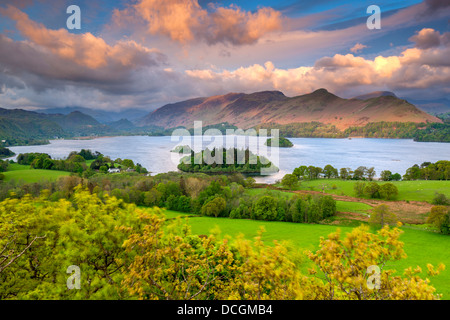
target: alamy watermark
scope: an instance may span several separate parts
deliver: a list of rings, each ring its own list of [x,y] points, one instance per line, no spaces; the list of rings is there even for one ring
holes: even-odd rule
[[[81,272],[80,267],[75,265],[72,265],[67,268],[66,273],[71,274],[68,278],[66,282],[67,288],[70,290],[74,289],[78,289],[78,291],[81,287]]]
[[[379,290],[381,287],[381,271],[379,266],[375,265],[372,265],[367,268],[366,272],[369,276],[367,279],[366,284],[369,290]]]
[[[67,19],[66,23],[67,29],[71,30],[76,29],[81,29],[81,10],[79,6],[75,5],[69,5],[71,6],[67,7],[66,14],[71,14]]]
[[[375,29],[381,29],[381,10],[379,6],[375,5],[370,5],[367,9],[367,14],[371,14],[371,15],[367,20],[366,24],[368,29],[372,30]]]

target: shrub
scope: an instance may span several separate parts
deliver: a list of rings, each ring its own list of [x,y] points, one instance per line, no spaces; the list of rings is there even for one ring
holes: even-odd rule
[[[448,207],[440,205],[436,206],[433,206],[431,209],[430,214],[427,220],[427,223],[431,224],[438,228],[441,233],[446,234],[450,234],[450,226],[449,215],[450,215]]]
[[[393,184],[391,183],[387,183],[382,185],[379,192],[382,198],[387,200],[391,200],[395,198],[398,194],[398,188]]]
[[[364,191],[365,195],[366,194],[371,198],[379,198],[380,196],[380,186],[375,182],[370,182],[369,184],[365,186]]]
[[[354,184],[354,190],[356,197],[362,197],[364,194],[364,192],[366,184],[363,182],[359,182],[359,181]]]
[[[432,204],[438,205],[442,205],[447,206],[445,205],[450,205],[450,199],[447,198],[445,194],[437,193],[436,194],[432,201]]]
[[[299,183],[297,176],[293,174],[286,174],[282,179],[281,183],[283,187],[285,187],[289,189],[293,189],[297,187]]]

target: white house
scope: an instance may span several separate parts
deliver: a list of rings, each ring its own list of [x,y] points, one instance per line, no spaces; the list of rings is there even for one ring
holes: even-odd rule
[[[120,169],[118,168],[109,168],[108,171],[108,173],[120,173]]]

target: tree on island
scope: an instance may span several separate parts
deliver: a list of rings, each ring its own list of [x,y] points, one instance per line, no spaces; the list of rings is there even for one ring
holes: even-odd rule
[[[279,143],[278,142],[278,147],[283,148],[288,148],[293,147],[293,143],[289,140],[288,139],[283,137],[279,137],[278,139]],[[272,145],[272,138],[269,138],[265,143],[265,145],[271,147]]]
[[[192,150],[189,145],[179,145],[170,151],[171,152],[173,153],[188,154],[192,152]]]
[[[190,156],[183,157],[180,161],[178,169],[184,172],[220,173],[234,173],[238,172],[243,173],[261,174],[262,169],[270,170],[276,173],[279,169],[270,162],[267,158],[253,154],[249,149],[242,149],[232,148],[228,149],[220,148],[215,148],[212,150],[206,149],[197,153],[191,152]]]
[[[15,155],[16,154],[9,149],[4,147],[0,147],[0,158],[6,158],[11,157]]]

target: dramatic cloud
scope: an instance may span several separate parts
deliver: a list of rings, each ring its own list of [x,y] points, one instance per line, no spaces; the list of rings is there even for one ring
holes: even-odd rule
[[[0,7],[3,29],[0,35],[0,107],[37,107],[80,106],[103,109],[145,108],[151,110],[164,104],[201,96],[207,96],[232,92],[252,92],[266,90],[279,90],[290,96],[307,93],[323,87],[341,96],[350,96],[377,90],[394,90],[400,97],[405,91],[415,97],[429,95],[433,98],[448,96],[450,79],[450,33],[422,27],[429,21],[448,19],[450,8],[447,1],[428,0],[382,17],[382,30],[368,30],[364,19],[328,28],[321,28],[330,17],[338,21],[343,9],[330,7],[325,11],[298,17],[287,17],[275,9],[258,7],[248,11],[233,5],[227,7],[214,4],[202,7],[197,0],[128,0],[116,10],[110,1],[104,11],[112,12],[112,18],[89,23],[87,9],[83,9],[83,30],[71,32],[53,19],[46,19],[41,10],[47,9],[65,13],[64,5],[57,0],[47,0],[34,3],[30,0],[13,1],[5,0]],[[407,34],[412,44],[406,47],[392,47],[377,56],[372,55],[375,49],[386,50],[379,39],[386,37],[389,42],[397,43],[405,39],[403,31],[418,25],[417,34]],[[369,56],[361,56],[367,46],[371,48]],[[99,2],[87,2],[95,7]],[[55,9],[54,2],[60,6]]]
[[[450,2],[447,0],[426,0],[424,1],[427,7],[427,9],[425,12],[425,14],[432,14],[436,12],[437,11],[442,11],[450,8]]]
[[[30,88],[37,92],[52,90],[66,91],[68,87],[75,86],[79,88],[79,92],[86,90],[94,90],[114,95],[129,94],[162,90],[160,80],[166,78],[165,65],[166,57],[157,50],[147,48],[131,40],[121,40],[112,45],[107,44],[104,40],[89,33],[73,34],[64,29],[52,30],[29,19],[28,15],[13,6],[9,6],[5,9],[0,7],[0,13],[16,22],[17,28],[27,40],[21,41],[15,41],[0,33],[0,69],[2,73],[0,85],[4,94],[8,89],[19,89]]]
[[[104,67],[112,63],[118,65],[128,68],[134,68],[144,65],[148,65],[152,63],[152,54],[156,50],[150,50],[140,45],[133,41],[120,41],[113,46],[109,46],[102,38],[96,37],[90,33],[84,33],[80,35],[69,33],[67,29],[49,30],[43,25],[30,20],[27,14],[12,6],[8,6],[7,9],[0,8],[0,14],[4,15],[15,21],[17,29],[27,38],[37,45],[60,57],[74,62],[80,65],[93,69]]]
[[[281,13],[270,8],[260,8],[254,13],[242,10],[237,6],[233,5],[229,7],[217,7],[210,3],[210,12],[199,5],[198,0],[140,0],[135,4],[123,10],[115,10],[114,17],[116,24],[123,26],[139,19],[143,19],[147,26],[147,30],[150,34],[163,35],[175,41],[186,43],[194,41],[204,41],[209,44],[226,43],[236,45],[253,44],[264,35],[272,31],[281,30],[282,26],[282,20]]]

